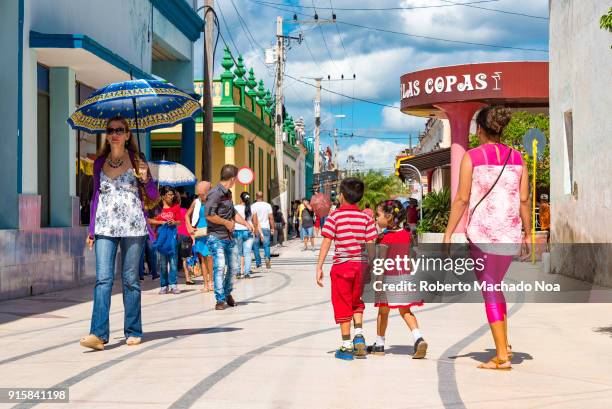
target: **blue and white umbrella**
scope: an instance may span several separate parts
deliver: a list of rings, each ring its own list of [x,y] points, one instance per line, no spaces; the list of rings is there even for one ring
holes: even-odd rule
[[[173,187],[194,185],[197,181],[195,175],[187,168],[183,165],[179,163],[162,160],[160,161],[156,161],[148,162],[150,171],[153,179],[157,181],[160,186],[164,186],[164,185]]]

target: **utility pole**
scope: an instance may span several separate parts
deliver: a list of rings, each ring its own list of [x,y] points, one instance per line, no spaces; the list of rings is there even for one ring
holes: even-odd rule
[[[213,12],[207,12],[213,8],[214,0],[205,0],[204,12],[205,20],[203,48],[203,54],[204,58],[203,65],[203,110],[204,112],[202,126],[201,180],[206,181],[211,181],[212,177],[212,148],[213,126],[212,82],[213,60],[212,52],[213,48],[212,42],[214,25],[213,16]]]
[[[320,158],[320,131],[321,119],[320,112],[321,90],[321,82],[322,78],[319,77],[315,79],[316,81],[316,95],[314,105],[315,122],[314,141],[314,162],[313,173],[316,174],[320,173],[320,168],[319,164]]]
[[[276,156],[279,193],[279,203],[282,215],[287,215],[287,204],[286,181],[284,177],[284,152],[283,129],[283,119],[282,114],[284,102],[283,97],[284,57],[284,53],[283,20],[281,16],[277,16],[276,47],[276,79],[275,102],[275,148]]]
[[[339,170],[338,155],[338,136],[337,131],[338,131],[336,127],[334,127],[334,142],[333,161],[335,170]]]

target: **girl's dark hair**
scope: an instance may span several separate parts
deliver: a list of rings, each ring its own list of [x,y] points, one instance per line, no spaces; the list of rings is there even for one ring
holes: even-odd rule
[[[401,202],[397,200],[384,200],[379,203],[377,207],[380,207],[383,213],[388,214],[393,216],[392,220],[393,226],[389,227],[402,227],[406,218],[406,211]]]
[[[165,196],[168,192],[175,192],[173,188],[165,185],[160,188],[160,195],[161,197]]]
[[[510,121],[512,117],[511,109],[499,106],[490,106],[482,109],[476,117],[476,122],[485,132],[491,139],[497,142],[500,142],[500,138],[503,131]]]
[[[240,196],[241,199],[245,206],[245,218],[246,220],[250,219],[252,215],[250,197],[249,193],[245,191],[243,191]]]

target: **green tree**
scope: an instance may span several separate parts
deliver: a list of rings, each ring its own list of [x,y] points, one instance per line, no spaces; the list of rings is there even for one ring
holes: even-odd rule
[[[366,173],[361,175],[360,178],[364,181],[365,187],[364,195],[359,204],[362,208],[368,202],[373,209],[380,201],[396,196],[406,195],[407,189],[398,177],[394,175],[384,175],[383,173],[375,171],[369,171]]]
[[[608,11],[608,13],[601,16],[600,21],[600,28],[607,31],[612,32],[612,6]],[[611,47],[612,49],[612,44]]]
[[[530,181],[532,176],[533,163],[533,159],[527,155],[523,143],[523,136],[530,128],[537,128],[546,136],[547,144],[542,157],[538,158],[536,177],[536,187],[538,191],[545,192],[549,191],[550,181],[550,139],[549,128],[550,124],[548,115],[542,114],[535,114],[522,111],[514,112],[511,120],[502,135],[501,139],[502,143],[509,145],[520,151],[529,168]],[[480,144],[476,135],[470,135],[470,148],[476,147]]]

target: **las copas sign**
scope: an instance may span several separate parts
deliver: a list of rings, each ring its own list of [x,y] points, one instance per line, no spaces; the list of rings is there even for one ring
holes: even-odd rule
[[[423,92],[426,94],[442,93],[465,92],[477,90],[485,90],[492,86],[492,90],[501,90],[503,72],[497,71],[490,76],[483,72],[478,73],[474,75],[470,74],[456,75],[446,75],[426,78],[422,83],[420,79],[415,79],[406,83],[401,83],[401,98],[406,99],[419,96]]]
[[[509,62],[470,64],[434,68],[408,73],[401,76],[400,84],[401,109],[406,112],[427,115],[436,108],[436,104],[466,101],[477,101],[491,104],[495,103],[532,106],[547,106],[548,100],[548,62]]]

